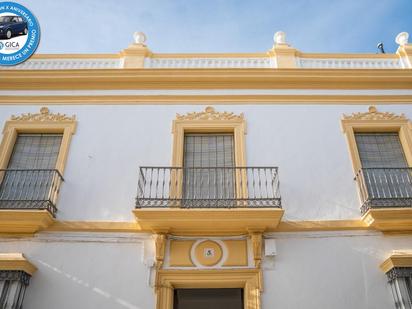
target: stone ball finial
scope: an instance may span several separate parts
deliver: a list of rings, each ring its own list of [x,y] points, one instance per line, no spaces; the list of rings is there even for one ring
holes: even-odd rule
[[[408,44],[409,35],[410,34],[406,32],[402,32],[400,33],[396,36],[395,41],[398,45],[403,46],[407,44]]]
[[[143,32],[136,32],[133,34],[134,42],[137,44],[144,45],[146,41],[147,37],[146,36]]]
[[[214,107],[210,106],[208,106],[205,108],[205,112],[210,113],[214,112],[215,111]]]
[[[286,44],[286,36],[285,32],[281,31],[277,31],[274,35],[273,40],[274,38],[274,42],[277,46],[277,44]]]
[[[371,113],[376,113],[377,111],[376,107],[374,106],[369,106],[368,110],[370,114]]]
[[[40,109],[40,113],[44,115],[44,114],[48,114],[49,113],[49,109],[47,107],[43,107]]]

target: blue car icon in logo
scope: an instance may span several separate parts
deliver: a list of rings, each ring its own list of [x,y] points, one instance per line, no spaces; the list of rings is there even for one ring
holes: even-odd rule
[[[8,40],[15,36],[22,35],[27,35],[28,33],[28,26],[27,22],[24,18],[20,16],[7,15],[5,16],[0,16],[0,36],[2,39],[6,39]]]

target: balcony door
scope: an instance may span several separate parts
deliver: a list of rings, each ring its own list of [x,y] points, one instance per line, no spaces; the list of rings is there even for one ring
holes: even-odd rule
[[[190,204],[200,206],[198,207],[219,206],[229,203],[234,199],[235,193],[235,176],[234,165],[235,160],[234,155],[234,139],[233,134],[185,134],[184,138],[183,191],[184,204],[190,206]]]
[[[62,134],[18,134],[8,166],[6,170],[2,171],[2,182],[0,188],[0,201],[16,202],[50,200],[49,192],[55,175],[54,171],[62,139]]]
[[[412,198],[412,182],[411,171],[408,167],[406,159],[398,133],[356,133],[355,136],[363,171],[364,179],[368,192],[369,198],[376,199],[389,199]]]
[[[222,288],[224,289],[174,289],[174,304],[173,309],[244,309],[243,300],[243,289]]]

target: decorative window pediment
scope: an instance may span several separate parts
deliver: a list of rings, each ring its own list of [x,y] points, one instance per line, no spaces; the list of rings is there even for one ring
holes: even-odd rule
[[[368,112],[361,112],[353,113],[349,115],[343,115],[343,119],[346,120],[407,120],[407,119],[404,114],[397,115],[397,114],[389,112],[379,112],[375,106],[370,106],[368,110]]]
[[[57,122],[74,122],[76,119],[75,115],[69,116],[65,114],[55,113],[51,113],[47,107],[42,107],[39,113],[24,113],[18,116],[12,115],[11,117],[11,121],[20,121],[41,122],[46,122],[50,121]]]
[[[229,120],[238,120],[243,121],[244,117],[243,113],[237,115],[232,112],[217,112],[213,107],[209,106],[205,108],[205,111],[201,112],[190,112],[183,115],[177,114],[176,117],[177,120],[224,120],[222,121]]]

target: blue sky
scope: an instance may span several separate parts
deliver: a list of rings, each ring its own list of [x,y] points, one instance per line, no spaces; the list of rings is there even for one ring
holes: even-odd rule
[[[152,51],[161,53],[208,52],[264,52],[272,47],[274,31],[282,30],[286,32],[288,42],[297,49],[306,52],[362,52],[375,53],[377,43],[383,41],[387,52],[395,52],[397,47],[394,41],[395,37],[399,32],[406,31],[412,33],[412,0],[261,0],[250,1],[232,0],[191,0],[26,0],[17,2],[26,6],[36,15],[40,23],[42,35],[38,53],[116,53],[129,45],[132,41],[132,33],[137,30],[145,32],[148,38],[147,44]]]

